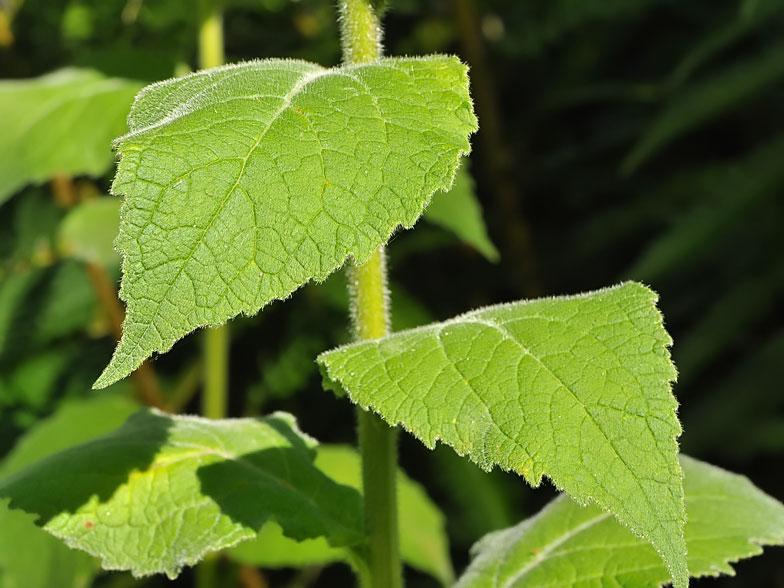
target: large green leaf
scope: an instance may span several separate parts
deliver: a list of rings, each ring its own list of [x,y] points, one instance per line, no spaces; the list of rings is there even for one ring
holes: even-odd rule
[[[667,347],[671,342],[655,304],[656,294],[638,283],[628,284],[577,296],[507,304],[473,311],[446,322],[397,333],[383,339],[349,345],[318,356],[329,386],[338,384],[361,407],[374,410],[392,425],[401,424],[431,448],[440,439],[488,470],[495,464],[522,474],[531,484],[538,485],[545,474],[580,503],[595,502],[654,545],[670,570],[678,587],[688,584],[683,536],[684,512],[681,470],[677,460],[679,425],[670,386],[676,375]]]
[[[86,554],[69,548],[60,541],[35,525],[33,516],[20,511],[12,511],[3,503],[0,507],[0,588],[76,588],[88,586],[98,567],[97,562]],[[105,393],[100,397],[68,403],[56,412],[54,416],[40,423],[24,436],[0,465],[0,479],[38,460],[70,446],[106,433],[120,425],[139,406],[124,397]]]
[[[356,490],[335,484],[312,464],[314,441],[298,431],[291,416],[281,413],[262,419],[212,421],[195,417],[174,417],[147,410],[131,417],[123,427],[108,435],[47,458],[0,481],[0,498],[11,498],[10,506],[39,516],[38,524],[70,545],[100,557],[105,569],[130,569],[136,576],[162,572],[174,578],[183,566],[197,562],[207,552],[228,547],[253,537],[266,521],[275,518],[288,536],[301,540],[325,535],[334,546],[355,544],[363,540],[360,497]]]
[[[0,82],[0,118],[3,122],[3,131],[0,135],[0,204],[25,184],[45,181],[57,173],[72,175],[86,174],[96,176],[104,174],[112,163],[111,140],[127,128],[125,120],[128,108],[142,84],[135,81],[106,77],[98,72],[89,70],[65,69],[35,79]]]
[[[407,564],[436,578],[444,585],[448,585],[455,580],[450,558],[443,514],[427,495],[422,487],[401,471],[398,475],[398,505],[400,528],[400,543],[401,556]],[[300,567],[308,565],[321,565],[342,561],[351,562],[354,557],[352,552],[344,548],[333,548],[322,538],[297,542],[284,536],[278,524],[268,522],[255,540],[241,543],[229,551],[236,560],[266,567]],[[315,463],[328,476],[339,483],[351,486],[361,491],[361,462],[359,454],[352,447],[335,445],[320,445]]]
[[[485,536],[474,548],[474,560],[457,584],[457,588],[572,588],[592,586],[618,586],[634,588],[657,588],[669,582],[669,576],[654,550],[595,506],[583,508],[562,495],[535,516],[514,527]],[[685,529],[690,574],[694,577],[735,574],[730,562],[762,553],[761,545],[784,545],[784,506],[757,488],[746,478],[684,456],[680,456],[685,475],[684,486],[688,519]]]
[[[99,388],[127,375],[154,351],[167,351],[175,341],[198,326],[219,324],[240,313],[254,313],[273,299],[282,299],[311,279],[322,280],[352,255],[361,264],[400,225],[412,227],[435,190],[448,190],[461,155],[469,151],[468,135],[477,128],[469,96],[466,67],[454,57],[388,59],[369,64],[327,69],[305,62],[285,60],[259,61],[209,70],[151,86],[139,94],[129,117],[131,132],[117,141],[121,160],[112,191],[126,195],[118,244],[124,257],[121,295],[128,307],[123,336],[110,363],[96,384]]]
[[[452,232],[465,242],[473,247],[490,261],[497,262],[500,256],[498,251],[488,236],[482,215],[481,207],[475,193],[473,180],[464,164],[457,171],[454,183],[449,192],[435,194],[431,203],[426,210],[423,218]]]

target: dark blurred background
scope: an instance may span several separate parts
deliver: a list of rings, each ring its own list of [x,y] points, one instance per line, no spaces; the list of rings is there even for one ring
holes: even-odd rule
[[[680,445],[685,453],[744,474],[772,496],[784,500],[784,396],[782,390],[784,350],[784,0],[392,0],[384,19],[387,55],[456,53],[472,66],[472,95],[480,122],[470,166],[491,238],[501,252],[500,262],[492,264],[441,228],[423,223],[394,236],[389,248],[395,329],[454,315],[479,305],[536,296],[580,292],[635,278],[658,291],[680,376],[675,389],[684,430]],[[87,394],[114,345],[94,319],[95,296],[85,278],[56,256],[50,242],[61,212],[46,186],[26,188],[0,207],[0,280],[29,267],[43,268],[29,292],[59,292],[48,315],[68,318],[73,325],[52,334],[28,325],[0,355],[0,455],[29,427],[67,397]],[[6,19],[0,25],[0,78],[25,78],[74,65],[151,83],[196,66],[196,11],[184,0],[0,0]],[[258,316],[232,321],[231,414],[236,416],[282,409],[296,413],[304,430],[323,441],[354,441],[353,407],[323,391],[313,359],[318,352],[349,339],[342,274],[319,286],[307,286],[285,304],[275,302]],[[467,565],[469,546],[485,532],[515,523],[536,510],[554,495],[550,486],[533,491],[518,477],[497,471],[488,476],[443,446],[432,453],[408,436],[401,441],[401,465],[425,486],[447,515],[457,573]],[[333,0],[232,0],[225,9],[227,61],[277,56],[296,57],[332,66],[341,60]],[[738,577],[695,581],[698,587],[784,587],[784,556],[773,547],[765,555],[737,564]],[[188,370],[201,343],[191,335],[154,363],[164,382]],[[315,586],[347,586],[352,580],[344,567],[325,570]],[[112,172],[97,180],[77,179],[77,188],[107,192]],[[428,577],[411,572],[409,586],[436,586]],[[269,579],[285,586],[288,572],[273,572]],[[198,411],[196,396],[183,410]],[[188,572],[176,584],[189,585]],[[166,585],[153,578],[144,585]]]

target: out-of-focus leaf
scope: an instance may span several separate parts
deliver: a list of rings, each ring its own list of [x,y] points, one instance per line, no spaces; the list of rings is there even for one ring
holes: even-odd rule
[[[581,503],[595,502],[653,545],[667,565],[678,588],[688,585],[683,535],[684,510],[676,438],[681,433],[670,385],[677,375],[666,348],[671,342],[655,304],[657,295],[639,283],[629,283],[575,296],[517,302],[477,309],[447,321],[396,333],[377,340],[359,342],[322,353],[318,358],[327,388],[344,392],[364,410],[373,410],[393,426],[400,424],[431,449],[440,440],[488,470],[495,465],[521,474],[531,485],[538,486],[545,475]]]
[[[729,226],[763,198],[778,196],[778,189],[784,182],[784,166],[780,165],[784,158],[784,137],[780,136],[759,148],[736,166],[730,167],[726,173],[717,177],[710,197],[702,198],[694,209],[676,218],[671,229],[665,232],[648,247],[625,275],[648,282],[654,281],[663,275],[679,271],[688,264]],[[784,65],[784,46],[782,52],[782,62]]]
[[[152,410],[135,414],[117,431],[36,462],[0,481],[0,498],[10,498],[10,507],[39,515],[39,525],[68,544],[100,557],[104,569],[128,569],[138,576],[161,572],[175,578],[183,566],[197,563],[207,552],[229,547],[253,537],[266,521],[274,518],[289,536],[300,540],[324,536],[336,547],[362,542],[361,501],[356,490],[335,484],[312,464],[315,441],[298,431],[292,416],[280,412],[263,419],[208,420],[195,417],[171,416]]]
[[[621,170],[627,174],[631,173],[668,143],[683,134],[722,114],[743,100],[748,98],[784,76],[784,45],[777,44],[767,48],[765,52],[711,77],[708,81],[693,86],[674,96],[671,102],[654,121],[623,162]]]
[[[482,211],[474,190],[474,183],[467,169],[467,161],[456,172],[454,184],[448,192],[435,194],[430,204],[425,211],[423,218],[454,233],[465,242],[472,246],[489,260],[494,262],[500,259],[498,251],[488,236],[482,216]]]
[[[725,291],[719,293],[715,301],[702,315],[684,336],[680,338],[674,354],[682,381],[689,382],[723,351],[736,345],[743,346],[744,337],[752,326],[757,324],[779,304],[784,294],[784,264],[772,272],[739,281]]]
[[[539,588],[544,586],[566,588],[594,586],[627,586],[637,588],[659,588],[670,581],[669,574],[653,549],[595,506],[583,508],[562,495],[533,517],[514,527],[485,536],[473,549],[474,560],[455,588]],[[761,545],[784,545],[784,506],[761,491],[746,478],[681,455],[688,520],[685,529],[690,574],[695,577],[735,574],[730,562],[762,553]]]
[[[23,512],[10,510],[6,504],[0,504],[0,588],[81,588],[89,585],[91,579],[98,570],[98,562],[86,554],[69,548],[60,541],[35,525],[33,516]],[[124,420],[138,409],[138,405],[121,396],[105,393],[99,397],[64,404],[51,418],[41,422],[23,436],[12,451],[0,464],[0,478],[7,476],[34,462],[58,451],[106,433],[121,425]]]
[[[673,71],[668,80],[667,84],[669,88],[673,88],[681,84],[687,79],[701,66],[745,36],[757,31],[769,22],[771,18],[784,11],[784,4],[778,0],[743,0],[740,10],[740,16],[733,15],[730,21],[718,28],[711,28],[684,56]]]
[[[435,479],[442,492],[446,497],[441,505],[442,509],[449,513],[447,524],[448,534],[456,548],[458,544],[469,545],[486,533],[512,525],[520,517],[514,515],[521,502],[508,491],[513,487],[515,491],[528,492],[526,487],[521,488],[517,478],[497,470],[490,472],[484,471],[475,464],[462,458],[446,446],[437,446],[433,452]]]
[[[117,393],[107,393],[88,399],[68,401],[61,406],[54,415],[39,423],[20,439],[14,448],[0,463],[0,478],[8,476],[35,462],[55,453],[105,434],[119,427],[129,417],[140,408],[138,404]]]
[[[0,213],[0,285],[6,276],[22,267],[46,265],[52,261],[54,237],[63,212],[56,204],[48,191],[40,187],[29,187],[23,191],[17,200],[6,205]]]
[[[277,356],[263,360],[261,365],[258,384],[254,386],[253,394],[257,394],[264,400],[275,398],[285,398],[304,388],[308,379],[316,373],[317,367],[313,359],[324,346],[322,341],[318,338],[301,333],[280,344]]]
[[[780,452],[784,450],[784,419],[781,415],[784,407],[784,397],[781,393],[781,379],[772,375],[780,373],[782,358],[784,354],[784,331],[779,331],[753,350],[739,366],[723,376],[721,381],[710,390],[710,402],[705,402],[685,411],[684,421],[690,431],[684,445],[691,452],[715,452],[741,459],[757,452]],[[716,431],[722,431],[717,437]]]
[[[401,555],[405,563],[436,578],[444,585],[451,584],[454,576],[449,555],[444,516],[418,483],[412,480],[401,471],[398,475],[398,504],[400,527]],[[286,538],[277,524],[267,524],[255,541],[240,543],[229,552],[239,561],[267,567],[297,567],[351,560],[351,553],[344,549],[333,549],[323,538],[298,542]],[[361,468],[360,457],[355,449],[347,446],[321,445],[317,449],[316,465],[332,479],[340,483],[361,489]]]
[[[74,358],[73,348],[49,349],[41,353],[32,354],[9,366],[5,366],[0,372],[0,408],[7,409],[14,406],[22,406],[29,410],[23,412],[35,413],[43,410],[53,399],[55,388],[59,380],[69,367]],[[26,423],[17,421],[18,426],[25,427]]]
[[[242,542],[228,550],[228,555],[233,559],[239,562],[266,568],[301,567],[316,565],[325,565],[344,562],[348,563],[352,555],[349,549],[331,547],[323,537],[298,541],[285,536],[281,527],[276,522],[272,521],[265,524],[253,540]]]
[[[37,268],[11,275],[0,283],[0,363],[4,363],[25,353],[35,350],[52,341],[85,328],[93,317],[95,309],[95,299],[90,282],[81,264],[72,261],[45,268]]]
[[[513,52],[529,56],[540,53],[546,47],[562,42],[567,35],[582,27],[592,25],[602,21],[627,20],[643,12],[646,7],[651,4],[653,0],[605,0],[601,2],[585,2],[569,0],[549,0],[545,2],[534,2],[527,4],[515,4],[519,9],[508,15],[519,23],[512,22],[505,46]]]
[[[0,588],[87,588],[98,571],[98,562],[86,554],[69,548],[59,540],[36,526],[34,522],[35,517],[22,511],[12,511],[4,503],[0,503]]]
[[[64,69],[35,79],[0,82],[0,119],[3,123],[3,131],[0,135],[0,204],[25,184],[42,182],[56,174],[100,176],[108,170],[112,161],[111,141],[126,129],[125,118],[135,95],[141,86],[138,82],[115,78],[107,78],[94,70]]]
[[[113,241],[117,236],[119,228],[119,211],[121,203],[120,199],[107,197],[87,200],[74,207],[62,221],[59,230],[58,240],[61,251],[66,255],[84,262],[97,264],[109,268],[117,267],[120,263],[120,255],[114,250]]]

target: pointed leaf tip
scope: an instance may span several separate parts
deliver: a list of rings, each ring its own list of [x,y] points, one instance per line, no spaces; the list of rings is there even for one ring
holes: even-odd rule
[[[379,340],[354,344],[321,354],[318,359],[331,385],[340,385],[355,403],[373,409],[392,425],[400,424],[431,448],[440,440],[487,469],[495,465],[518,472],[536,486],[545,474],[580,503],[596,502],[653,545],[670,570],[677,588],[688,586],[683,527],[685,519],[681,470],[677,458],[680,429],[670,384],[677,376],[667,348],[671,342],[655,304],[656,294],[640,284],[632,282],[581,295],[504,304],[473,311],[444,322],[396,333]]]
[[[154,352],[166,352],[177,340],[199,326],[221,324],[239,313],[252,314],[274,299],[284,299],[311,279],[323,279],[352,256],[361,263],[400,226],[412,227],[435,191],[449,187],[460,157],[470,151],[469,136],[477,127],[468,88],[467,68],[455,57],[384,59],[373,63],[329,69],[295,60],[257,61],[200,72],[150,86],[140,93],[129,116],[130,132],[116,142],[121,157],[112,192],[125,196],[118,245],[124,256],[121,296],[128,305],[122,340],[97,386],[102,387],[125,376]]]

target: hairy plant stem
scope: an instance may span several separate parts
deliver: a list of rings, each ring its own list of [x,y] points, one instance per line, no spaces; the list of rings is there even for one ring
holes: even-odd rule
[[[202,397],[202,414],[208,418],[217,419],[225,418],[227,413],[229,341],[228,325],[213,329],[209,329],[205,332],[204,355],[204,387]],[[224,45],[222,17],[222,0],[200,0],[199,27],[199,65],[202,69],[217,67],[224,64]]]
[[[227,325],[217,328],[207,328],[204,337],[204,388],[202,392],[202,416],[213,419],[221,419],[227,416],[228,390],[229,337]],[[200,0],[199,9],[199,68],[206,69],[221,66],[224,62],[224,48],[222,0]],[[196,588],[216,588],[223,584],[219,576],[219,553],[210,553],[200,563],[196,571]]]
[[[374,412],[357,408],[359,445],[362,463],[365,526],[368,537],[368,572],[363,580],[363,588],[402,588],[402,574],[399,549],[396,476],[397,464],[397,431],[391,428]],[[353,267],[349,273],[349,283],[355,332],[358,339],[372,339],[382,337],[388,332],[385,250],[382,245],[367,263],[359,267]]]
[[[368,565],[366,574],[359,574],[363,588],[402,588],[402,569],[399,551],[396,475],[397,469],[397,431],[391,428],[377,415],[371,411],[357,409],[359,444],[362,463],[365,526],[368,537]],[[349,287],[356,338],[371,339],[385,336],[388,332],[388,301],[387,297],[385,251],[382,245],[365,265],[353,268],[349,275]],[[345,63],[362,63],[377,60],[381,55],[381,30],[377,13],[368,0],[341,0],[339,5],[344,59]]]

